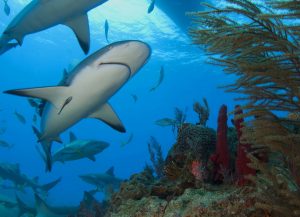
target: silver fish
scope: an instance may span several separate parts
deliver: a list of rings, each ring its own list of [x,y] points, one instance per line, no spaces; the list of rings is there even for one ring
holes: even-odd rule
[[[160,71],[160,76],[158,81],[150,90],[150,92],[154,91],[160,86],[164,79],[164,68],[162,65]]]

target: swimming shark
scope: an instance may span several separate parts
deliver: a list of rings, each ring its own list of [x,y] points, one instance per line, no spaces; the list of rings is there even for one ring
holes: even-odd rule
[[[72,161],[79,160],[85,158],[87,158],[92,161],[96,161],[95,155],[98,154],[103,151],[110,146],[107,142],[94,140],[85,140],[77,139],[75,135],[72,133],[70,133],[70,142],[59,149],[52,154],[52,164],[56,162],[59,162],[64,163],[68,161]],[[45,162],[46,158],[39,148],[37,146],[37,149],[39,153],[42,157]]]
[[[35,202],[36,216],[34,217],[62,217],[75,216],[80,208],[77,206],[72,207],[68,207],[64,206],[60,207],[49,206],[38,194],[35,194]]]
[[[17,217],[24,216],[24,214],[28,214],[31,216],[35,216],[36,213],[34,208],[32,208],[29,206],[28,206],[16,195],[14,198],[1,193],[0,196],[0,212],[1,216],[13,217]]]
[[[21,46],[26,35],[38,32],[60,24],[66,25],[72,29],[75,34],[82,49],[87,54],[90,47],[90,36],[89,23],[87,13],[92,9],[108,1],[109,0],[76,0],[76,4],[73,0],[33,0],[13,19],[4,31],[0,39],[0,50],[3,53],[13,47],[14,44],[7,45],[10,41],[15,39],[18,43]]]
[[[38,182],[38,177],[36,177],[32,179],[28,178],[25,174],[22,174],[20,169],[19,164],[1,163],[0,166],[0,178],[4,180],[10,180],[14,185],[22,190],[22,188],[27,187],[28,187],[32,188],[35,192],[39,192],[45,194],[47,194],[49,190],[56,186],[61,180],[61,178],[59,178],[49,183],[42,185],[41,186]]]
[[[94,174],[90,174],[80,175],[79,177],[85,182],[95,186],[96,187],[96,191],[105,191],[109,189],[107,188],[111,188],[115,190],[119,188],[123,180],[119,178],[116,177],[114,173],[114,167],[110,167],[105,173]]]
[[[148,60],[151,54],[151,49],[149,45],[141,41],[135,40],[127,40],[113,43],[101,49],[88,57],[78,64],[71,73],[69,78],[64,86],[59,86],[35,88],[11,90],[5,91],[4,93],[43,99],[48,101],[43,113],[41,123],[41,135],[39,139],[47,157],[47,170],[51,171],[51,145],[52,141],[61,141],[59,137],[60,134],[84,118],[94,118],[102,121],[110,126],[114,129],[120,132],[126,132],[125,127],[111,106],[107,102],[125,83],[137,73]]]

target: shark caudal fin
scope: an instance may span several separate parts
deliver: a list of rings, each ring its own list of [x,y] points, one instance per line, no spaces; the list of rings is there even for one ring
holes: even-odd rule
[[[40,186],[39,189],[42,190],[42,191],[47,193],[53,188],[60,182],[61,182],[62,177],[61,179],[61,177],[53,181],[46,184]]]
[[[43,151],[37,146],[35,146],[36,149],[39,155],[40,155],[46,166],[46,172],[50,172],[52,169],[52,163],[53,165],[52,159],[52,155],[51,150],[52,142],[50,141],[41,141],[42,134],[41,136],[41,134],[37,128],[33,126],[33,130],[39,141],[40,142],[43,149]]]
[[[54,214],[50,211],[50,210],[49,206],[46,203],[39,195],[35,193],[34,195],[35,197],[35,206],[37,214],[37,216],[58,216]]]
[[[17,205],[19,210],[18,215],[20,217],[27,213],[33,214],[35,217],[35,209],[28,206],[22,201],[18,195],[16,195],[16,199]]]

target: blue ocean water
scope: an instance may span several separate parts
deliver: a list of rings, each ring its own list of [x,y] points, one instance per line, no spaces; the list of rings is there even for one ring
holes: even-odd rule
[[[115,95],[111,98],[110,103],[121,119],[127,130],[126,135],[113,130],[98,120],[87,119],[83,120],[61,135],[64,142],[68,142],[68,136],[70,131],[74,132],[78,138],[102,140],[110,143],[110,148],[96,156],[96,163],[86,159],[63,164],[55,163],[52,173],[46,173],[44,163],[34,147],[38,144],[37,139],[32,130],[32,118],[34,111],[30,106],[25,98],[10,95],[0,94],[0,124],[7,126],[7,131],[0,138],[14,145],[12,149],[0,149],[0,156],[1,162],[19,163],[22,171],[30,177],[39,176],[42,184],[62,176],[62,182],[50,192],[47,200],[54,204],[78,204],[85,190],[92,190],[94,187],[83,182],[77,175],[89,173],[102,173],[114,165],[116,176],[125,179],[142,170],[146,163],[150,164],[147,143],[152,135],[161,143],[165,156],[177,137],[168,126],[164,128],[153,124],[156,120],[167,117],[173,117],[175,106],[187,111],[187,122],[196,123],[198,118],[192,107],[193,103],[197,101],[202,102],[203,97],[207,98],[211,112],[208,125],[216,129],[218,110],[222,104],[227,104],[230,111],[235,107],[234,96],[217,87],[232,82],[234,78],[224,75],[221,68],[207,64],[208,58],[200,47],[193,45],[184,27],[185,23],[171,18],[172,11],[163,10],[156,6],[151,14],[146,13],[150,2],[144,0],[110,0],[89,12],[89,16],[91,35],[91,48],[89,54],[107,45],[104,28],[105,20],[109,22],[109,30],[108,37],[110,42],[132,39],[148,43],[152,49],[152,55],[148,63]],[[65,26],[60,25],[26,37],[22,46],[11,50],[0,57],[1,79],[0,92],[10,89],[49,86],[55,86],[62,78],[63,70],[71,68],[86,57],[82,51],[72,31]],[[0,13],[0,31],[2,32],[15,15],[30,1],[26,0],[10,0],[11,14],[7,17],[4,12]],[[165,77],[161,85],[153,92],[148,91],[158,80],[160,67],[164,65]],[[20,113],[28,120],[25,125],[19,122],[14,115],[15,110]],[[122,141],[126,141],[131,133],[134,135],[132,142],[121,148]],[[33,200],[30,194],[20,196],[29,201]],[[136,103],[132,99],[131,94],[137,95],[138,99]],[[58,149],[62,145],[55,143],[53,149]],[[103,194],[98,194],[97,198],[103,198]]]

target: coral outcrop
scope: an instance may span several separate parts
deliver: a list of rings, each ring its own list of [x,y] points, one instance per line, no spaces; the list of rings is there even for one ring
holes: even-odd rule
[[[167,156],[165,166],[165,173],[166,177],[172,180],[182,180],[193,183],[195,178],[191,171],[191,166],[193,161],[197,161],[203,163],[201,164],[206,165],[210,155],[215,151],[216,141],[216,132],[211,128],[206,127],[199,125],[188,124],[186,123],[179,129],[177,139],[177,143],[172,147]]]

